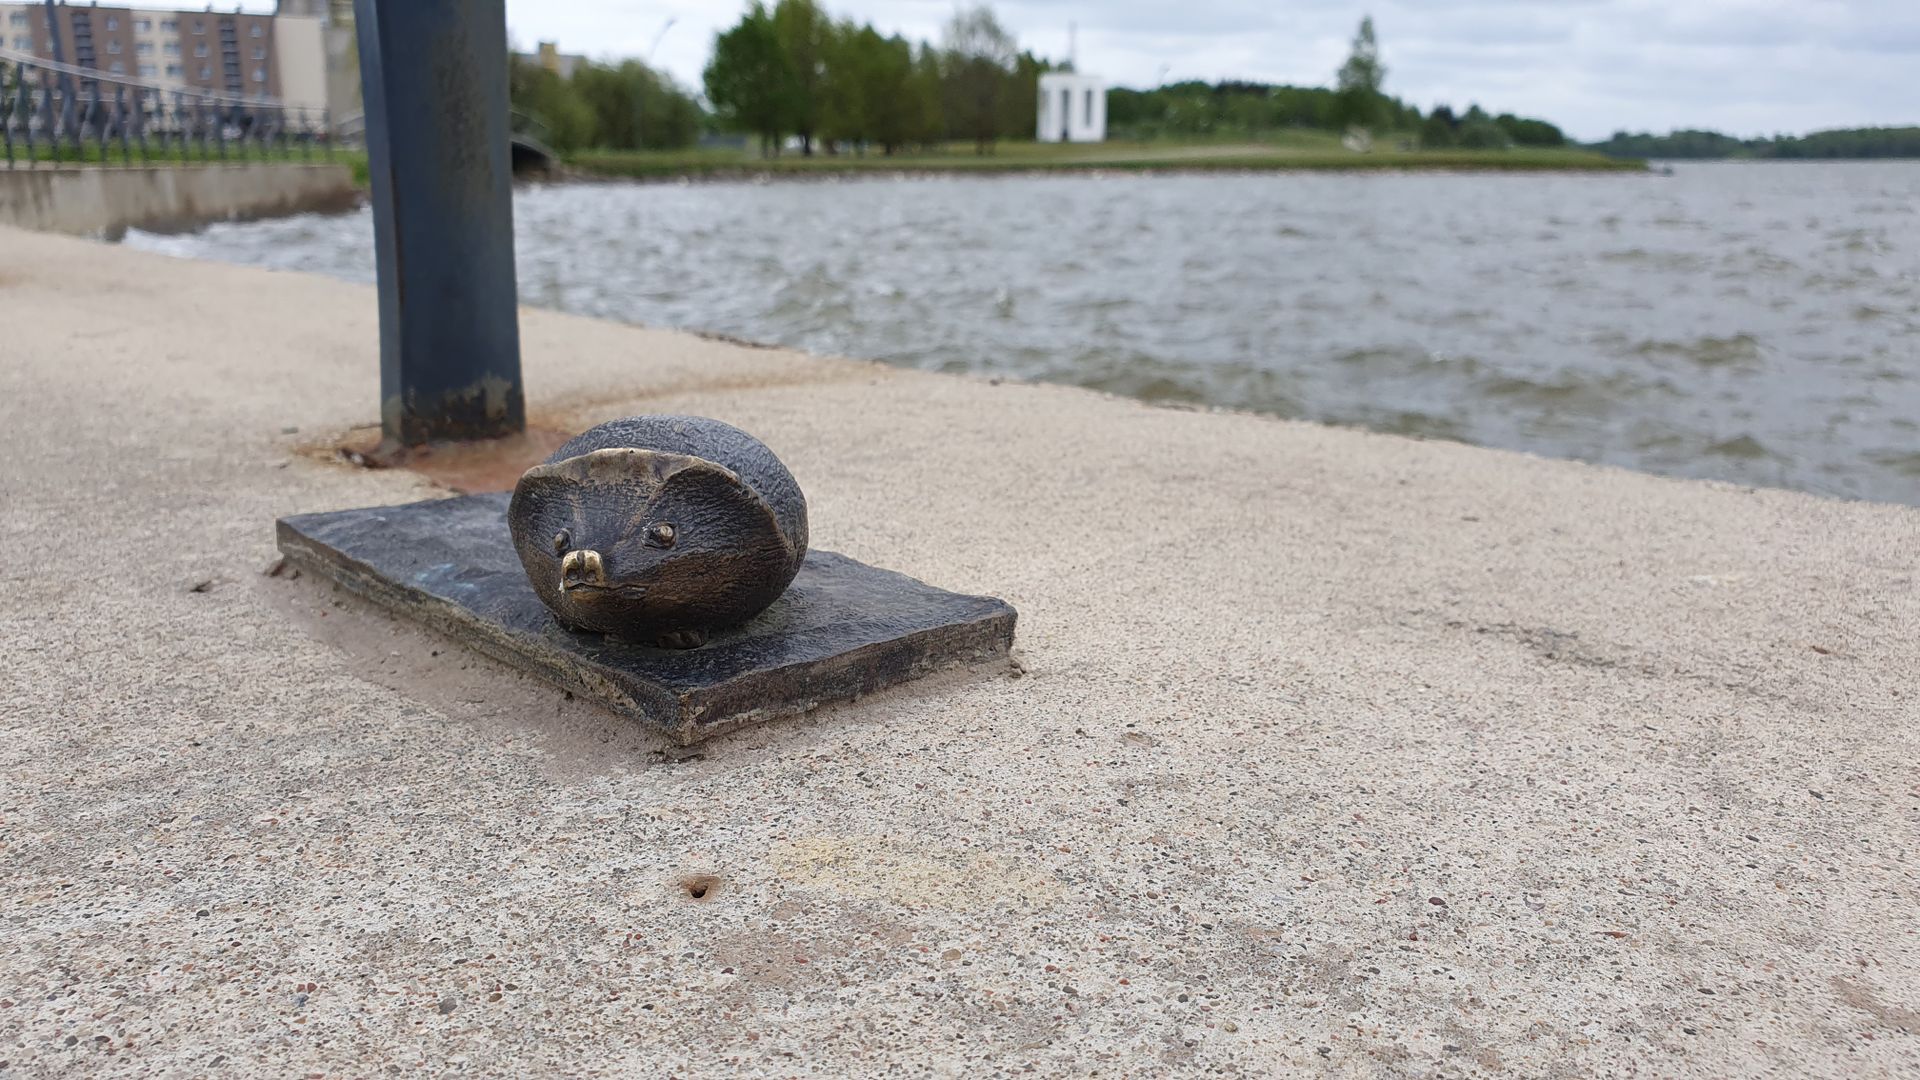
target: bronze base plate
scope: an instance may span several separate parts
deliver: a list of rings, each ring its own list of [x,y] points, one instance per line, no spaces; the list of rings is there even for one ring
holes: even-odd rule
[[[803,713],[954,667],[1006,660],[1012,643],[1016,613],[999,599],[951,593],[831,552],[811,551],[791,587],[770,608],[744,626],[718,633],[698,649],[670,650],[561,627],[532,592],[510,541],[505,516],[509,494],[496,492],[403,505],[291,516],[277,522],[278,547],[290,562],[456,639],[466,645],[659,729],[679,743],[690,744],[724,730]]]

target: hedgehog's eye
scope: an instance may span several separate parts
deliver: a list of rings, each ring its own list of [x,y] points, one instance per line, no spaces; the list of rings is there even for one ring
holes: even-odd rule
[[[661,522],[648,526],[646,533],[646,543],[657,548],[671,548],[676,540],[676,527],[669,523]]]
[[[562,529],[553,536],[552,546],[556,555],[565,554],[571,547],[571,535],[569,530]]]

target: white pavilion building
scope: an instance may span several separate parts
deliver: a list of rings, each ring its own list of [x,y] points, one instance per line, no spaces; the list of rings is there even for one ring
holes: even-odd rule
[[[1041,75],[1039,79],[1036,138],[1040,142],[1098,143],[1106,138],[1107,108],[1106,83],[1098,76],[1068,72],[1054,72]]]

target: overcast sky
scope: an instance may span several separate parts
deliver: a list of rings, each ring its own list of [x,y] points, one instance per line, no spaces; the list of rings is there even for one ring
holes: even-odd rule
[[[1149,86],[1161,78],[1239,78],[1310,85],[1330,84],[1362,13],[1375,17],[1390,92],[1425,108],[1445,102],[1460,110],[1470,103],[1554,120],[1580,139],[1601,139],[1615,130],[1705,127],[1746,135],[1865,125],[1920,124],[1920,0],[1374,0],[1002,0],[993,6],[1023,46],[1042,56],[1065,58],[1069,22],[1077,23],[1080,67],[1122,85]],[[557,40],[566,52],[644,57],[666,19],[676,19],[653,55],[656,63],[696,89],[716,31],[736,22],[745,0],[507,0],[510,31],[524,47],[539,39]],[[936,38],[954,0],[823,0],[826,10],[915,38]]]
[[[992,6],[1026,49],[1060,60],[1067,56],[1069,23],[1077,23],[1080,67],[1122,85],[1145,87],[1166,79],[1239,79],[1329,85],[1363,13],[1374,15],[1387,71],[1386,90],[1426,109],[1443,102],[1461,111],[1470,103],[1552,120],[1583,141],[1603,138],[1614,131],[1704,127],[1746,136],[1853,126],[1920,124],[1920,0],[1301,0],[1001,0]],[[696,91],[716,32],[737,21],[745,0],[506,0],[510,35],[523,48],[552,39],[565,51],[600,58],[645,56],[670,18],[652,60]],[[935,39],[955,0],[822,0],[827,11],[917,39]],[[271,0],[247,0],[248,10],[271,10]],[[154,0],[134,0],[134,6],[179,6]]]

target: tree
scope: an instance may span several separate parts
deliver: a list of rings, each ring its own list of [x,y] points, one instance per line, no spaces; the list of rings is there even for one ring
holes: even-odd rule
[[[1000,105],[1016,59],[1016,44],[986,3],[957,10],[944,29],[944,81],[946,114],[955,135],[974,141],[977,153],[986,154],[1003,132],[1004,117]]]
[[[1109,93],[1109,129],[1116,138],[1146,139],[1164,136],[1225,135],[1258,137],[1275,128],[1307,128],[1338,132],[1349,131],[1351,97],[1343,98],[1341,89],[1230,81],[1212,84],[1189,80],[1145,90],[1116,88]],[[1424,117],[1417,107],[1382,93],[1376,99],[1375,118],[1388,130],[1417,136],[1421,144],[1434,149],[1458,145],[1463,119],[1443,104]],[[1564,135],[1552,123],[1505,114],[1495,119],[1476,109],[1474,141],[1481,145],[1563,146]],[[1634,156],[1649,156],[1641,146],[1653,137],[1622,135],[1600,148]],[[1370,69],[1379,72],[1377,52]],[[1366,79],[1357,79],[1353,86],[1364,87]]]
[[[819,129],[824,105],[823,89],[827,79],[827,58],[833,47],[834,26],[814,0],[778,0],[772,14],[774,35],[785,62],[787,85],[785,89],[787,119],[793,132],[800,137],[803,155],[812,155],[814,138]]]
[[[822,131],[826,139],[845,142],[861,153],[868,144],[877,144],[889,155],[910,142],[930,140],[938,126],[938,67],[930,64],[931,78],[924,78],[911,44],[900,36],[884,38],[869,25],[856,27],[849,23],[836,28],[828,63]]]
[[[724,120],[736,128],[759,134],[763,153],[777,152],[782,135],[789,129],[790,105],[788,91],[793,79],[773,21],[762,0],[755,0],[737,25],[716,37],[713,53],[703,77],[707,96]]]
[[[1255,90],[1228,94],[1220,104],[1223,121],[1234,131],[1257,137],[1273,124],[1274,115],[1273,100],[1265,93]]]
[[[594,114],[593,146],[617,149],[667,149],[691,145],[697,137],[701,113],[693,100],[673,82],[633,59],[615,66],[584,64],[572,75],[572,89]]]
[[[1463,116],[1457,130],[1457,143],[1460,147],[1470,149],[1507,149],[1512,143],[1507,135],[1479,105],[1473,104]]]
[[[1111,130],[1137,130],[1158,119],[1163,110],[1163,102],[1159,95],[1152,91],[1143,91],[1122,87],[1113,87],[1108,94],[1108,122]]]
[[[943,67],[941,54],[929,44],[922,43],[914,53],[907,110],[904,117],[905,142],[931,146],[943,138],[948,126],[943,104]]]
[[[860,152],[873,137],[876,118],[889,80],[887,42],[869,25],[858,26],[849,22],[830,27],[824,77],[821,90],[821,133],[830,153],[842,142]]]
[[[1563,132],[1557,126],[1542,120],[1517,117],[1510,113],[1504,113],[1494,118],[1494,122],[1505,134],[1512,143],[1519,146],[1556,147],[1565,145],[1567,141]]]
[[[1345,125],[1370,129],[1380,123],[1386,110],[1384,97],[1381,91],[1385,70],[1381,63],[1373,24],[1370,15],[1363,18],[1352,44],[1350,55],[1336,75],[1337,119]]]
[[[1777,135],[1770,139],[1753,140],[1751,144],[1757,156],[1794,159],[1805,158],[1865,158],[1920,157],[1920,127],[1841,129],[1814,132],[1800,137]]]
[[[564,154],[588,145],[594,140],[594,113],[573,90],[568,82],[539,64],[510,53],[509,60],[509,94],[513,107],[545,126],[546,139],[553,149]]]
[[[1051,62],[1034,56],[1031,52],[1022,51],[1015,57],[1012,74],[1004,82],[998,106],[1000,117],[999,129],[1002,133],[1031,132],[1034,128],[1038,106],[1038,82],[1041,74],[1061,69]]]
[[[1764,140],[1743,141],[1720,133],[1694,130],[1676,130],[1662,137],[1644,133],[1631,135],[1619,130],[1607,141],[1594,145],[1594,149],[1612,156],[1647,158],[1718,158],[1750,156],[1766,144]]]
[[[1459,122],[1448,105],[1436,105],[1420,127],[1420,144],[1426,148],[1441,148],[1453,146],[1457,141],[1457,129]]]

